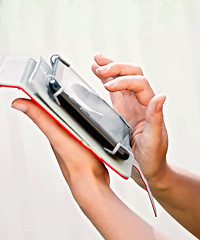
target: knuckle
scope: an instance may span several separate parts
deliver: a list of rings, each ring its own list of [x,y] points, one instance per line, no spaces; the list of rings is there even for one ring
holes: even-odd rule
[[[142,76],[141,77],[141,81],[144,87],[145,88],[149,88],[147,89],[151,88],[150,84],[146,77]]]
[[[135,68],[137,69],[138,75],[143,75],[143,73],[142,68],[138,65],[136,63]]]
[[[140,77],[142,83],[144,86],[149,85],[147,78],[143,76]]]
[[[117,63],[113,62],[112,63],[108,63],[106,67],[107,70],[109,71],[114,69],[118,69],[119,67]]]
[[[157,116],[154,118],[154,122],[157,126],[162,127],[163,123],[163,115],[159,114],[159,116]]]
[[[97,68],[97,64],[93,63],[91,66],[91,69],[93,69]]]
[[[40,124],[42,121],[42,117],[43,115],[41,111],[38,111],[38,109],[35,109],[31,111],[29,108],[27,111],[27,115],[31,118],[36,125],[40,125]]]

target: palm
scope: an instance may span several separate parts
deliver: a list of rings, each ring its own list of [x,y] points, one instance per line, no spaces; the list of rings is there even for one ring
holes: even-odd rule
[[[118,113],[119,114],[123,116],[126,120],[133,128],[134,129],[136,129],[138,124],[145,120],[146,106],[142,105],[137,99],[133,91],[128,90],[124,90],[122,91],[114,92],[110,93],[111,100],[114,108]]]
[[[123,116],[134,129],[134,133],[131,138],[131,144],[135,159],[137,159],[143,172],[147,178],[154,175],[157,170],[157,158],[159,154],[156,155],[156,158],[152,158],[151,153],[154,152],[154,146],[153,141],[147,141],[147,139],[150,139],[148,131],[145,131],[146,115],[146,111],[147,107],[139,102],[135,95],[134,91],[125,90],[114,92],[110,93],[111,100],[114,108],[119,114]],[[163,135],[164,144],[160,144],[160,150],[161,156],[158,158],[162,158],[163,152],[166,154],[167,148],[167,135],[165,127],[163,127],[163,131],[162,135]],[[132,177],[140,186],[144,187],[143,183],[140,177],[138,175],[136,170]]]
[[[119,114],[124,117],[129,124],[133,127],[134,131],[134,133],[131,139],[131,143],[133,147],[133,150],[136,154],[140,152],[140,146],[143,138],[143,134],[142,134],[144,127],[146,112],[146,106],[141,104],[137,99],[133,91],[126,90],[122,90],[122,91],[115,92],[111,92],[110,95],[112,103],[114,108],[118,113]]]

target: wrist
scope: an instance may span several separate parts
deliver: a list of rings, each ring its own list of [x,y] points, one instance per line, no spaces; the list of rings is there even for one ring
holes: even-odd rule
[[[60,157],[57,153],[56,156],[64,177],[68,184],[70,186],[79,181],[85,181],[88,179],[92,179],[98,181],[105,181],[109,186],[109,175],[107,170],[103,163],[97,159],[91,154],[88,154],[89,152],[87,151],[87,158],[84,157],[84,155],[80,156],[80,153],[77,157],[72,156],[72,157],[68,156],[67,158],[65,157]]]
[[[82,210],[86,209],[90,206],[96,202],[91,199],[98,197],[96,196],[100,196],[102,197],[104,195],[105,191],[109,191],[111,190],[107,181],[104,180],[106,179],[99,176],[98,176],[93,172],[89,171],[91,172],[87,172],[80,174],[78,174],[71,176],[69,181],[68,182],[70,189],[74,198]]]
[[[77,189],[81,187],[82,188],[88,188],[94,185],[95,187],[99,184],[105,185],[109,186],[110,181],[109,178],[109,174],[106,168],[103,163],[102,163],[98,160],[94,159],[90,159],[93,160],[92,163],[88,164],[81,164],[78,166],[73,164],[65,166],[67,174],[67,178],[66,176],[65,178],[71,190],[72,191]]]
[[[169,187],[171,173],[171,169],[167,162],[166,163],[166,158],[165,161],[164,160],[161,168],[160,168],[158,173],[154,176],[152,178],[148,179],[149,185],[154,195],[155,194],[162,192],[167,191]]]

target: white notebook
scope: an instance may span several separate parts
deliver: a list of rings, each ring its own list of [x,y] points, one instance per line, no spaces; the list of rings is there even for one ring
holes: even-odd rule
[[[127,180],[131,175],[133,165],[139,172],[148,192],[155,214],[156,212],[152,195],[147,182],[141,171],[141,170],[131,150],[129,138],[132,130],[126,121],[120,116],[103,100],[98,96],[97,92],[93,89],[59,56],[55,56],[51,61],[51,65],[48,65],[43,58],[40,58],[38,62],[28,57],[14,56],[8,56],[5,59],[0,69],[0,87],[7,87],[18,88],[25,92],[30,98],[46,112],[61,126],[77,140],[81,144],[94,154],[100,160],[122,177]],[[102,136],[107,140],[108,144],[104,146],[104,139],[100,141],[96,134],[98,133],[93,134],[79,121],[79,117],[75,119],[71,112],[59,105],[56,100],[54,94],[51,94],[48,83],[50,79],[55,79],[62,87],[62,91],[74,101],[78,104],[79,108],[94,126],[92,127],[97,127],[99,133],[103,132]],[[110,119],[111,125],[106,119]]]

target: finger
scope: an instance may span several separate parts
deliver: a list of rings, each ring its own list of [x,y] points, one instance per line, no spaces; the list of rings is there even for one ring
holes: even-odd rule
[[[12,103],[12,107],[25,113],[42,131],[47,137],[52,144],[59,144],[60,141],[64,140],[64,137],[66,140],[66,136],[68,138],[72,137],[68,134],[66,134],[66,131],[59,126],[53,119],[38,106],[30,100],[26,99],[17,99]],[[59,139],[59,143],[58,140],[58,138]]]
[[[100,66],[103,66],[113,62],[113,60],[107,57],[101,53],[96,53],[94,57],[95,62]]]
[[[151,99],[147,107],[146,114],[146,124],[145,129],[148,130],[148,131],[152,137],[152,138],[154,141],[154,143],[156,139],[159,143],[162,135],[162,131],[164,126],[163,117],[163,105],[166,99],[166,96],[162,94],[160,94]]]
[[[85,172],[92,169],[94,173],[99,175],[103,175],[104,169],[104,165],[98,161],[93,161],[94,155],[80,144],[69,134],[60,126],[46,113],[38,106],[30,100],[26,99],[18,99],[13,102],[12,107],[25,113],[29,118],[33,120],[36,124],[43,132],[47,137],[50,142],[59,164],[62,172],[68,183],[70,179],[71,173],[75,174],[79,170],[84,168],[83,172]],[[79,160],[83,158],[84,159],[92,159],[92,161],[87,161],[81,165]]]
[[[105,66],[100,67],[96,69],[97,74],[102,77],[105,78],[118,76],[129,75],[143,75],[142,69],[137,65],[125,63],[117,63],[113,62],[111,63],[110,63]]]
[[[99,67],[99,65],[95,63],[94,62],[91,66],[91,68],[93,72],[97,77],[102,78],[96,71]]]
[[[125,90],[129,90],[134,92],[137,99],[140,103],[146,106],[147,106],[149,102],[154,96],[155,95],[146,78],[140,75],[135,75],[137,76],[126,76],[118,77],[111,81],[104,84],[104,86],[108,91],[113,92]]]
[[[100,66],[95,63],[93,63],[91,67],[91,68],[93,72],[102,82],[104,84],[109,81],[112,80],[114,79],[112,78],[106,78],[102,77],[100,74],[99,75],[97,71],[96,71],[99,67]]]

